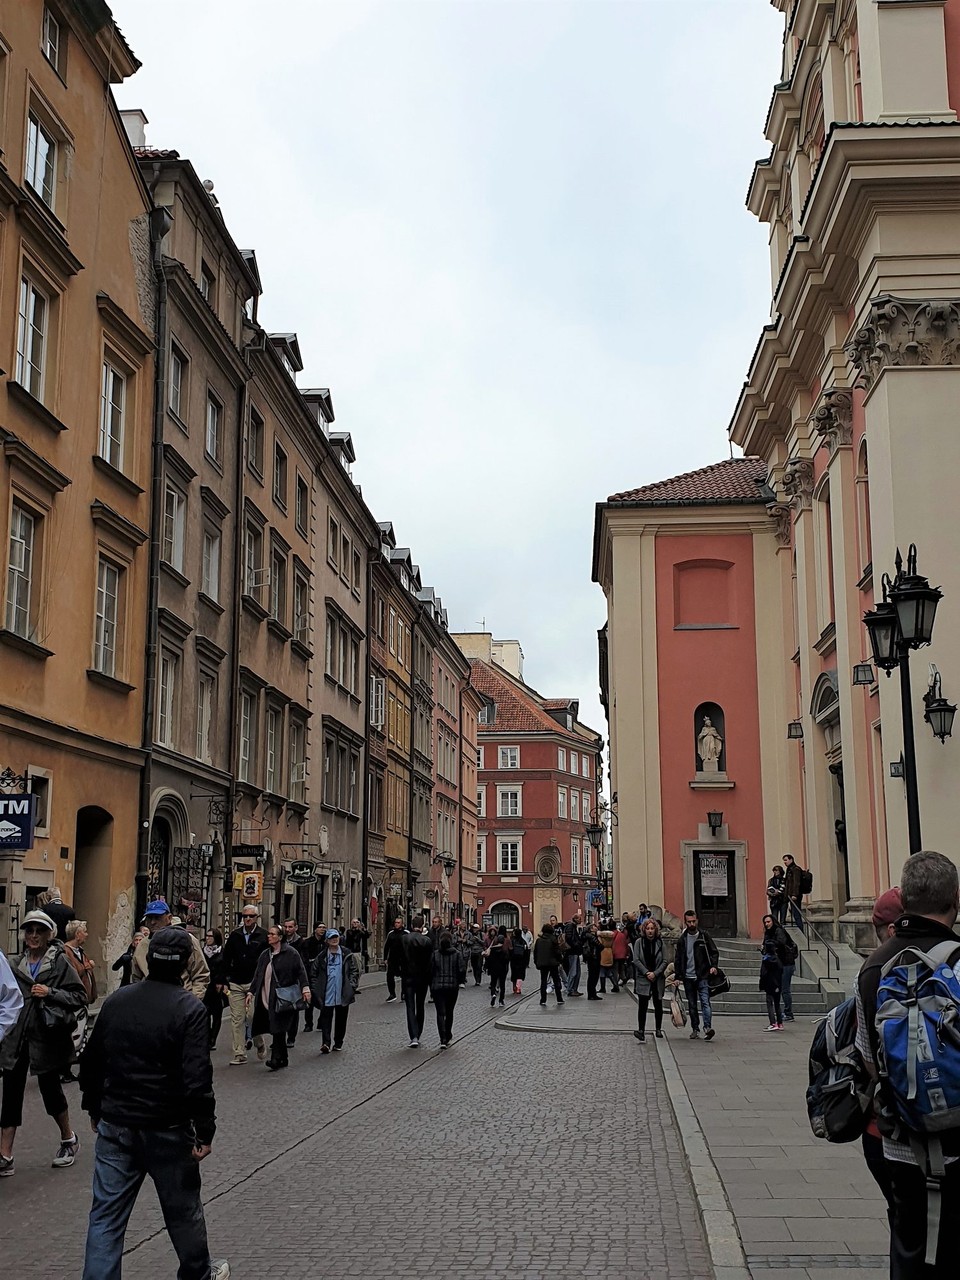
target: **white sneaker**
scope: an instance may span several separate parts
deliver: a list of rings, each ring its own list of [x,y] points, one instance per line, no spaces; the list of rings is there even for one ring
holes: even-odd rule
[[[781,1030],[779,1024],[771,1023],[768,1027],[763,1030],[769,1032]]]
[[[416,1038],[410,1039],[409,1047],[419,1047],[420,1041]]]
[[[395,995],[388,995],[385,1002],[387,1003],[396,1002],[398,997]]]
[[[230,1274],[230,1265],[228,1261],[223,1258],[218,1260],[211,1260],[211,1267],[209,1276],[209,1280],[229,1280]]]

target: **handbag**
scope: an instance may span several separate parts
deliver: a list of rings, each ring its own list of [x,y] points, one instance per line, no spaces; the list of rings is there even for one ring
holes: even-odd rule
[[[670,1010],[671,1022],[675,1027],[680,1028],[685,1027],[687,1019],[682,999],[678,990],[670,999]]]
[[[44,999],[40,1005],[41,1020],[45,1029],[49,1031],[66,1031],[73,1035],[78,1019],[78,1010],[49,1003]],[[87,1010],[83,1009],[84,1016]]]
[[[298,1011],[306,1008],[301,989],[296,983],[288,985],[276,985],[275,990],[275,1013],[285,1013]]]
[[[721,969],[718,967],[715,974],[709,975],[707,980],[709,992],[711,998],[717,997],[730,991],[731,987],[730,981]]]

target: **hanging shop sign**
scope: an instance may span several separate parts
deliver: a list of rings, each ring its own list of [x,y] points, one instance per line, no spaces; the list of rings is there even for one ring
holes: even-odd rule
[[[295,884],[303,886],[315,884],[318,879],[316,863],[308,859],[292,862],[290,870],[286,874],[286,879]]]
[[[37,797],[28,793],[0,795],[0,848],[19,850],[28,850],[33,847]]]

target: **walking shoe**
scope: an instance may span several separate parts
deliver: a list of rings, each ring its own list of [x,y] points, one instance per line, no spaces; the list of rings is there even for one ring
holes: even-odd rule
[[[795,1021],[794,1015],[790,1014],[785,1014],[785,1021],[791,1022]]]
[[[578,991],[567,992],[568,999],[570,997],[580,997],[584,993]]]
[[[413,1048],[414,1047],[419,1047],[420,1043],[418,1038],[412,1038],[409,1043],[409,1047]]]
[[[501,1008],[505,1007],[504,1002],[505,1001],[501,999],[498,1003]]]
[[[57,1155],[52,1162],[52,1167],[63,1168],[72,1166],[80,1149],[80,1142],[75,1132],[70,1140],[61,1142]]]
[[[230,1276],[230,1264],[226,1259],[211,1260],[209,1280],[229,1280]]]
[[[711,1026],[705,1030],[704,1035],[705,1040],[709,1041],[713,1039],[716,1033],[715,1029]]]
[[[310,1025],[308,1026],[304,1026],[303,1028],[303,1032],[307,1033],[313,1031],[313,1027],[314,1026]]]
[[[690,1034],[689,1038],[693,1040],[698,1040],[700,1035],[699,1030],[692,1030]]]
[[[10,1177],[14,1175],[15,1171],[15,1162],[13,1157],[0,1156],[0,1177]]]
[[[770,1024],[764,1030],[768,1032],[771,1031],[775,1031],[779,1029],[780,1024],[774,1022]]]
[[[398,997],[395,995],[388,995],[385,1002],[387,1003],[396,1002]]]
[[[325,1043],[321,1047],[321,1054],[328,1054],[330,1051],[330,1045]]]
[[[441,1050],[445,1050],[449,1047],[448,1046],[447,1042],[441,1042],[440,1044],[440,1048]]]
[[[343,1052],[343,1044],[333,1044],[333,1052]]]
[[[253,1039],[247,1039],[245,1043],[245,1048],[248,1053],[253,1047]]]
[[[490,1003],[490,1007],[495,1007],[496,1003],[496,999],[495,998],[491,998]]]
[[[541,1006],[545,1006],[547,1002],[546,999],[540,999],[539,1003]]]
[[[286,1043],[288,1048],[291,1048],[295,1046],[296,1041],[295,1037],[289,1037],[288,1035]]]
[[[661,1029],[657,1029],[654,1033],[655,1037],[659,1039],[664,1038],[664,1033]]]
[[[557,1000],[557,1004],[558,1006],[564,1004],[564,999],[558,996]]]
[[[603,997],[599,995],[588,995],[588,1000],[602,1000]]]
[[[262,1041],[256,1050],[258,1060],[264,1061],[267,1055],[267,1048],[265,1043]]]
[[[241,1053],[236,1055],[230,1060],[229,1065],[244,1065],[247,1061],[246,1054]]]
[[[645,1033],[638,1030],[635,1030],[633,1033],[636,1038],[641,1042],[645,1042]]]
[[[266,1062],[266,1068],[272,1072],[279,1070],[284,1064],[270,1060]]]

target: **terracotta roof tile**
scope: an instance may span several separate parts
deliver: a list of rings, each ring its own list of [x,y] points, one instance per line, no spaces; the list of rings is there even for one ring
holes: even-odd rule
[[[756,483],[766,480],[767,467],[761,459],[754,457],[730,459],[662,481],[645,485],[635,489],[611,495],[607,501],[612,504],[661,506],[761,504],[763,500]]]
[[[481,737],[485,732],[500,735],[514,733],[561,733],[581,739],[601,736],[578,722],[573,730],[565,730],[545,709],[546,703],[532,688],[523,684],[498,668],[479,659],[471,659],[471,685],[495,703],[496,711],[494,725],[479,725]],[[554,703],[558,701],[565,707],[570,700],[549,700]]]
[[[160,159],[175,160],[180,159],[179,151],[174,150],[149,147],[133,147],[134,153],[138,158],[147,159]]]

